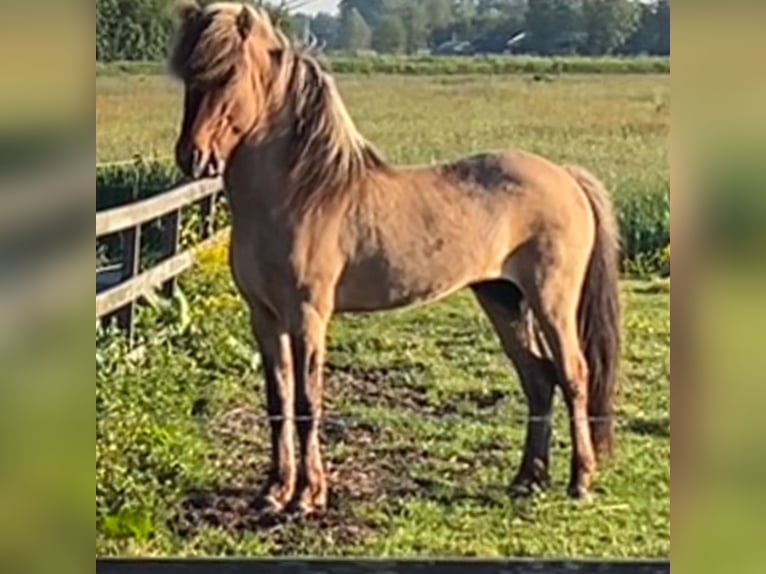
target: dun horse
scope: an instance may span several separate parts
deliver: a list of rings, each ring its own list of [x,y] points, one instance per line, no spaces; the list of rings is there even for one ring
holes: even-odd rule
[[[318,430],[322,413],[322,373],[328,324],[333,313],[377,311],[433,302],[464,288],[472,289],[520,377],[530,410],[523,459],[512,485],[514,493],[528,493],[548,479],[551,410],[555,387],[561,388],[568,410],[572,443],[570,496],[586,497],[599,456],[611,451],[613,394],[619,346],[617,236],[609,199],[602,185],[583,168],[559,165],[521,150],[481,154],[434,166],[396,168],[356,131],[331,77],[308,51],[289,42],[259,8],[236,3],[216,3],[203,8],[191,3],[180,8],[181,30],[169,62],[174,75],[183,81],[185,92],[183,119],[175,157],[180,170],[194,178],[223,175],[232,215],[230,262],[234,280],[249,308],[253,333],[263,358],[273,462],[260,499],[275,509],[312,511],[326,506],[327,492]]]

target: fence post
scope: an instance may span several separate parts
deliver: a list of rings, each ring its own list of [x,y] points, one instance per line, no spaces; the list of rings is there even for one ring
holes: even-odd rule
[[[168,257],[172,257],[178,254],[179,249],[179,245],[181,210],[174,210],[168,217],[168,225],[169,229],[166,238],[166,248],[168,251]],[[164,296],[170,298],[174,295],[177,283],[177,278],[173,277],[163,284],[161,291]]]
[[[200,235],[203,240],[211,237],[214,230],[215,206],[215,201],[217,194],[212,194],[202,199],[200,211],[201,209]]]
[[[139,224],[126,230],[124,234],[124,251],[122,277],[122,281],[128,280],[138,275],[140,266],[141,232],[141,225]],[[127,333],[128,339],[132,342],[134,329],[135,301],[133,300],[117,313],[118,325]]]

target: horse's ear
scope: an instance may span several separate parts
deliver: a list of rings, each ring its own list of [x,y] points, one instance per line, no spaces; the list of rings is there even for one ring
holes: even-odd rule
[[[252,10],[246,6],[243,6],[237,18],[236,22],[239,33],[243,40],[249,36],[253,28],[255,22]]]
[[[186,23],[196,19],[201,13],[202,9],[196,0],[180,0],[176,6],[177,12],[182,22]]]

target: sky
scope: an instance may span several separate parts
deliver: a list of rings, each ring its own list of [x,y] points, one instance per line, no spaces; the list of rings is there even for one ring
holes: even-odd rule
[[[336,13],[339,0],[307,0],[307,4],[299,9],[300,12],[315,14],[319,12],[325,12]]]

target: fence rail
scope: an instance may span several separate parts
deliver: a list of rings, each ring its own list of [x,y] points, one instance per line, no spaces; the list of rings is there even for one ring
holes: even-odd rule
[[[221,179],[215,179],[186,184],[158,195],[122,206],[96,213],[96,239],[117,234],[121,236],[123,251],[120,264],[97,272],[96,319],[107,322],[116,317],[119,326],[132,336],[136,301],[143,295],[157,288],[162,288],[164,295],[171,296],[175,289],[176,277],[188,269],[192,265],[194,258],[192,249],[179,251],[180,241],[181,209],[197,204],[201,205],[201,240],[195,248],[217,240],[222,232],[213,233],[215,199],[224,190]],[[167,217],[169,222],[164,240],[168,254],[166,258],[147,270],[141,271],[142,226]]]

